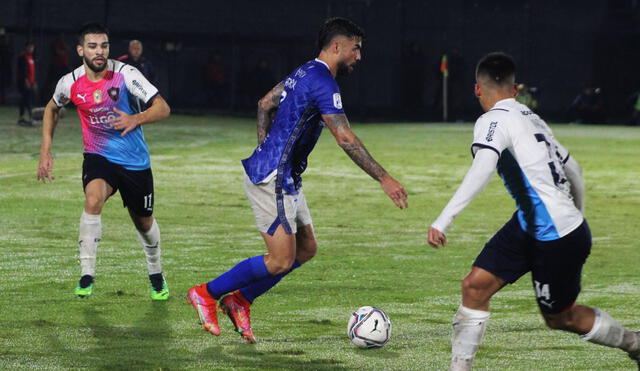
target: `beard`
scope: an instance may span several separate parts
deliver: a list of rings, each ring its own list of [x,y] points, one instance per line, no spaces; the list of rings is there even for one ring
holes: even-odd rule
[[[94,65],[93,61],[92,61],[86,57],[83,57],[84,61],[86,64],[93,72],[97,73],[102,72],[106,68],[108,64],[106,58],[105,59],[105,63],[100,67]]]
[[[350,66],[345,63],[339,63],[338,66],[337,75],[340,76],[346,76],[352,73],[356,65],[356,63]]]

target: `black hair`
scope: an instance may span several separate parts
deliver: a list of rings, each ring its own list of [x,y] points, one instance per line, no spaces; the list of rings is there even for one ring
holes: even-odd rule
[[[476,70],[476,78],[480,76],[487,76],[491,81],[493,83],[500,86],[512,85],[515,81],[515,76],[516,68],[514,60],[509,54],[502,52],[493,52],[485,55],[478,63]]]
[[[319,32],[317,43],[319,50],[323,50],[335,37],[340,35],[348,37],[348,38],[359,37],[364,40],[365,37],[363,29],[361,28],[353,22],[345,18],[339,17],[334,17],[326,19]]]
[[[96,22],[91,22],[83,25],[80,29],[78,33],[78,44],[81,45],[84,43],[84,39],[85,35],[90,34],[105,34],[109,37],[109,32],[107,28],[101,24]]]

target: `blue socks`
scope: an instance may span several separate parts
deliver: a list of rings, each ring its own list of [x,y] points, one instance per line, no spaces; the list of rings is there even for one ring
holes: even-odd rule
[[[301,263],[297,260],[295,260],[290,270],[286,272],[272,276],[270,275],[245,287],[241,288],[240,291],[245,299],[251,303],[258,297],[266,292],[278,283],[282,278],[295,269],[301,266]]]
[[[261,281],[266,278],[272,279],[281,275],[271,276],[269,273],[264,262],[264,255],[259,255],[247,259],[239,263],[228,271],[219,276],[215,279],[207,283],[207,288],[209,292],[216,300],[225,294],[244,287]]]

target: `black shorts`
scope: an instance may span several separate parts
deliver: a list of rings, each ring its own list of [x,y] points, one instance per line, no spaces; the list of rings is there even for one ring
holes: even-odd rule
[[[82,181],[83,179],[83,190],[91,180],[98,179],[104,179],[113,189],[113,194],[119,189],[124,206],[128,208],[137,216],[151,216],[153,212],[154,196],[153,178],[151,169],[139,170],[129,170],[120,165],[112,163],[102,156],[96,154],[86,153],[84,155]]]
[[[572,306],[580,291],[581,274],[582,268],[591,250],[591,233],[586,220],[577,228],[567,235],[559,239],[551,241],[539,241],[530,236],[521,228],[515,213],[511,220],[504,225],[485,246],[474,262],[474,266],[484,269],[499,277],[508,283],[513,283],[526,273],[531,272],[533,285],[541,312],[550,314],[562,312]]]

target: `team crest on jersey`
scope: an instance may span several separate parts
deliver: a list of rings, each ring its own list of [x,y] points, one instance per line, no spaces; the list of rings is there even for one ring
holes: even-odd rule
[[[336,109],[342,109],[342,106],[341,97],[340,93],[334,93],[333,96],[333,104]]]
[[[93,98],[95,103],[101,103],[102,101],[102,92],[100,89],[93,91]]]
[[[60,93],[58,96],[58,100],[59,104],[63,106],[67,104],[69,102],[69,98],[64,95],[64,93]]]
[[[107,91],[109,96],[113,101],[117,101],[119,97],[119,88],[117,87],[112,87]]]

